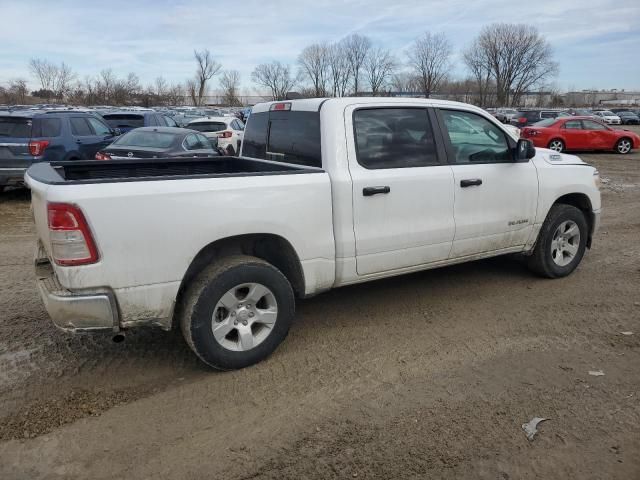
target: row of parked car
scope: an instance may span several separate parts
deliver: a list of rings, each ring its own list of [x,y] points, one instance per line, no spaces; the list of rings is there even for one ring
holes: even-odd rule
[[[514,125],[521,128],[549,118],[567,117],[576,116],[583,116],[598,119],[609,125],[640,125],[640,109],[626,108],[614,108],[610,110],[600,109],[588,110],[590,109],[573,109],[575,108],[561,110],[555,109],[526,109],[500,108],[495,109],[489,108],[487,110],[503,123]]]
[[[244,121],[240,118],[247,118],[248,113],[193,110],[173,112],[166,110],[95,108],[91,109],[48,107],[0,111],[0,190],[9,185],[22,184],[25,170],[34,162],[96,159],[101,160],[124,158],[194,157],[238,154],[244,136]]]

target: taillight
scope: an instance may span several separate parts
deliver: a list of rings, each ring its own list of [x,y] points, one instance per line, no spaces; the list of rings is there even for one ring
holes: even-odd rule
[[[525,123],[527,122],[527,118],[525,117],[521,117],[519,118],[518,119],[518,123]]]
[[[45,149],[46,149],[50,142],[46,140],[31,140],[28,145],[29,152],[31,156],[38,156],[42,155]]]
[[[53,258],[57,265],[68,266],[83,265],[97,262],[99,258],[98,252],[87,222],[82,212],[77,206],[64,203],[48,203],[48,224]]]
[[[226,131],[218,133],[218,137],[221,138],[229,138],[232,136],[232,132],[230,131]]]
[[[98,160],[111,160],[110,154],[102,152],[97,152],[95,156],[95,159]]]

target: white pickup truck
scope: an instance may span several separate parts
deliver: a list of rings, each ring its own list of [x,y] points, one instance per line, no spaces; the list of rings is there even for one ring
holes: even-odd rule
[[[534,148],[528,140],[515,140],[496,119],[476,106],[428,99],[372,98],[342,98],[263,103],[254,107],[247,126],[240,158],[127,160],[107,162],[85,161],[35,164],[26,174],[40,243],[36,263],[39,291],[56,326],[72,332],[107,330],[120,340],[126,329],[151,324],[165,329],[180,326],[190,347],[208,365],[222,369],[242,368],[264,359],[284,340],[294,317],[295,297],[308,297],[336,287],[503,254],[523,253],[533,271],[549,278],[565,277],[578,266],[598,226],[601,207],[598,171],[574,156]]]

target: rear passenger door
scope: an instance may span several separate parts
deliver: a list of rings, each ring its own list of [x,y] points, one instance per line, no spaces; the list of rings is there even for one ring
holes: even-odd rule
[[[69,118],[72,136],[76,145],[76,149],[81,159],[93,159],[101,144],[104,141],[102,137],[97,136],[90,124],[87,117],[73,116]]]
[[[513,149],[515,144],[506,133],[493,122],[476,112],[451,109],[440,109],[437,114],[445,142],[448,160],[453,171],[455,203],[454,208],[455,230],[451,258],[455,258],[485,253],[526,244],[533,226],[537,205],[538,185],[537,172],[532,162],[513,162]]]
[[[452,168],[442,161],[444,153],[435,140],[433,125],[435,120],[433,113],[426,108],[394,106],[373,108],[353,106],[345,110],[349,167],[352,183],[353,220],[356,248],[356,265],[358,276],[418,266],[448,259],[454,234],[453,208],[454,204]]]

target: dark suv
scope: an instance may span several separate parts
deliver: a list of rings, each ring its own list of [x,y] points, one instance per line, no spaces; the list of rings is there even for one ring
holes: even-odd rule
[[[531,125],[539,121],[550,118],[556,118],[560,116],[570,116],[570,114],[554,110],[519,110],[511,119],[510,123],[520,128]]]
[[[117,132],[106,124],[101,118],[94,114],[74,111],[43,111],[21,110],[0,112],[0,192],[5,186],[22,184],[25,171],[34,163],[65,160],[93,159],[97,151],[109,145],[114,139]]]
[[[111,128],[116,128],[125,133],[133,129],[141,127],[151,127],[155,126],[160,127],[176,127],[177,123],[170,117],[160,113],[148,111],[137,112],[135,111],[116,111],[112,112],[103,113],[102,116]]]

